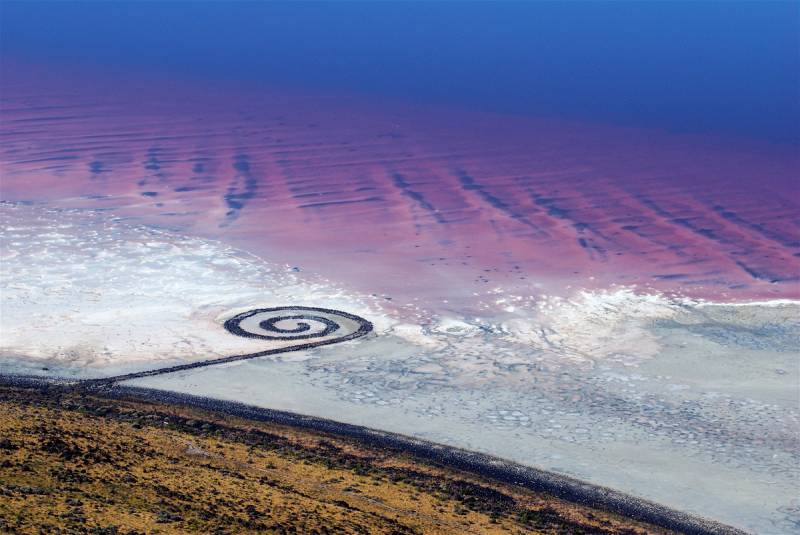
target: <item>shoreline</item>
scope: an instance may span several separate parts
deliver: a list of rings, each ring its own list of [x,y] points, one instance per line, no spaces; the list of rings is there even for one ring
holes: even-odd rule
[[[611,489],[545,470],[523,465],[485,454],[461,449],[403,435],[301,414],[257,407],[241,403],[166,391],[136,387],[122,386],[106,381],[99,385],[92,384],[84,386],[83,381],[64,384],[56,380],[40,377],[0,375],[0,386],[35,389],[44,394],[84,391],[105,399],[120,401],[130,400],[157,403],[207,411],[217,414],[300,429],[320,432],[354,440],[364,446],[386,448],[401,451],[421,460],[536,492],[541,492],[571,503],[591,507],[657,526],[693,535],[742,535],[748,532],[715,521],[683,512]]]

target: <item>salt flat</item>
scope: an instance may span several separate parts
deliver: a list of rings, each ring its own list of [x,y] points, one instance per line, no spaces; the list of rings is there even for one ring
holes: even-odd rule
[[[580,363],[543,350],[512,348],[501,334],[479,334],[484,350],[469,350],[460,333],[429,335],[443,346],[416,345],[388,330],[371,338],[308,352],[307,359],[264,359],[133,381],[128,384],[185,392],[309,414],[384,429],[485,452],[603,484],[760,533],[792,533],[798,520],[798,504],[793,498],[798,472],[796,381],[799,372],[796,352],[780,345],[782,335],[725,335],[731,324],[719,320],[693,324],[708,311],[690,312],[675,320],[653,322],[648,330],[662,347],[657,356],[634,363],[614,359]],[[797,305],[756,308],[774,331],[797,334]],[[715,311],[724,315],[751,308]]]
[[[345,297],[338,289],[300,282],[287,267],[269,266],[257,258],[217,243],[112,220],[94,211],[56,210],[6,203],[0,205],[3,233],[0,245],[2,296],[2,359],[0,370],[81,378],[106,376],[282,347],[290,344],[279,340],[268,342],[235,336],[220,327],[224,320],[244,310],[285,304],[306,305],[322,301],[351,310],[370,312],[366,305]]]

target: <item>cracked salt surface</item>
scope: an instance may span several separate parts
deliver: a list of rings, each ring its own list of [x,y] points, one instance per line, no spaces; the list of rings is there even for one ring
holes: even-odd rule
[[[351,295],[329,283],[312,281],[220,244],[108,220],[99,214],[42,210],[29,206],[3,205],[2,354],[0,372],[32,372],[44,367],[79,376],[111,375],[127,369],[263,349],[265,342],[236,338],[221,329],[222,319],[249,307],[287,304],[332,307],[361,315],[374,322],[376,335],[346,344],[130,381],[134,385],[180,391],[298,412],[409,434],[489,453],[583,478],[760,533],[793,533],[800,525],[800,506],[794,497],[799,474],[798,419],[798,303],[719,304],[638,293],[630,288],[577,292],[569,298],[511,295],[498,287],[474,299],[479,316],[414,309],[387,310],[377,298]]]

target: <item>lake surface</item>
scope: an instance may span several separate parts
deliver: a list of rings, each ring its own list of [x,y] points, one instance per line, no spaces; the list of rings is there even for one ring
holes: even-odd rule
[[[48,20],[55,29],[37,44],[19,32],[34,23],[4,5],[11,17],[0,97],[2,343],[0,372],[81,378],[100,377],[259,351],[265,342],[233,336],[222,327],[225,320],[244,310],[288,305],[330,308],[359,315],[375,324],[371,335],[344,344],[130,381],[134,384],[246,402],[395,431],[489,453],[589,480],[761,533],[792,533],[800,522],[796,485],[800,472],[798,406],[800,367],[800,210],[796,132],[781,120],[798,111],[776,96],[771,112],[733,77],[691,94],[706,112],[679,107],[681,97],[629,78],[641,96],[616,97],[595,77],[580,87],[560,67],[585,76],[588,68],[567,50],[562,62],[529,59],[546,80],[521,75],[528,56],[476,53],[474,71],[456,44],[444,44],[450,82],[432,66],[424,74],[436,90],[410,82],[399,50],[372,86],[365,71],[381,63],[367,52],[349,70],[360,84],[334,83],[324,64],[346,67],[327,55],[277,48],[275,61],[247,56],[262,43],[242,20],[243,41],[224,28],[232,49],[199,57],[200,39],[175,20],[181,43],[163,44],[176,55],[174,70],[167,69],[153,44],[168,34],[156,28],[142,34],[142,51],[127,48],[134,34],[102,5],[81,19]],[[781,60],[757,61],[767,44],[781,51],[778,31],[743,61],[762,75],[762,93],[782,95]],[[616,66],[615,88],[645,66],[624,55],[612,61],[584,50],[599,65]],[[675,83],[692,79],[687,62],[669,67],[665,56],[654,59]],[[415,42],[398,37],[416,56],[434,49],[424,27]],[[109,31],[56,41],[102,18]],[[727,72],[718,50],[701,49],[710,72]],[[740,14],[727,21],[752,29],[762,20]],[[523,52],[543,49],[513,29]],[[701,43],[701,28],[683,28],[688,43]],[[487,50],[500,46],[502,32],[488,33]],[[513,91],[487,83],[493,76],[518,88]],[[725,37],[730,47],[751,43],[745,37]],[[559,86],[584,88],[555,98]],[[311,80],[310,56],[323,64]],[[152,6],[130,12],[134,19],[145,16]],[[715,96],[733,105],[715,109]],[[475,13],[466,26],[479,28]],[[367,38],[357,31],[352,46]]]

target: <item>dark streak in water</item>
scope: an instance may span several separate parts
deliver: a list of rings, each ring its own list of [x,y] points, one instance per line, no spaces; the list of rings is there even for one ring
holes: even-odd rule
[[[107,172],[102,161],[94,160],[89,163],[89,171],[93,179],[100,178],[102,174]]]
[[[75,155],[66,155],[62,156],[54,156],[43,158],[22,160],[18,160],[13,163],[17,164],[43,163],[49,162],[64,161],[70,161],[79,159],[79,156]]]
[[[463,190],[472,191],[493,208],[498,210],[509,217],[534,230],[537,234],[541,232],[538,226],[533,223],[526,217],[522,214],[516,212],[509,204],[490,192],[485,185],[476,183],[475,179],[464,170],[459,170],[455,172]]]
[[[677,273],[675,274],[653,274],[653,278],[660,280],[672,280],[685,279],[689,277],[689,275],[682,273]]]
[[[742,261],[736,259],[735,263],[744,271],[750,275],[753,279],[768,281],[772,283],[797,281],[800,280],[800,275],[789,276],[789,277],[777,275],[771,272],[764,270],[755,268],[746,264]]]
[[[35,117],[27,118],[11,119],[10,122],[15,123],[36,123],[43,122],[64,121],[68,121],[76,119],[82,119],[90,117],[89,115],[74,115],[72,116],[53,116]]]
[[[394,186],[398,188],[404,196],[408,197],[417,203],[422,208],[428,212],[439,224],[445,224],[446,222],[444,218],[434,206],[420,193],[412,189],[409,183],[406,181],[404,176],[398,172],[393,172],[391,175]]]
[[[635,198],[652,210],[666,221],[673,224],[683,227],[700,236],[709,240],[725,245],[730,245],[731,241],[720,236],[714,230],[696,225],[693,221],[701,216],[689,217],[678,217],[673,213],[663,208],[653,200],[641,195],[636,195]]]
[[[330,201],[315,203],[303,204],[296,206],[299,208],[315,208],[338,205],[354,204],[363,203],[367,203],[383,201],[383,197],[374,196],[371,197],[360,199],[337,201]]]
[[[737,225],[748,229],[757,233],[770,240],[787,247],[800,247],[800,239],[792,239],[782,235],[760,224],[751,222],[744,219],[734,212],[725,209],[722,205],[714,205],[713,210],[725,219]]]
[[[207,189],[202,187],[196,186],[180,186],[182,187],[177,187],[172,190],[179,193],[184,192],[189,192],[201,190],[205,189]]]
[[[536,205],[540,206],[546,209],[547,215],[559,219],[568,221],[578,234],[577,241],[580,247],[587,251],[591,259],[603,260],[607,260],[607,250],[603,247],[597,244],[590,238],[583,236],[587,231],[600,237],[605,238],[602,234],[587,223],[572,216],[571,211],[560,207],[556,206],[556,199],[545,197],[529,189],[529,192],[533,199]]]
[[[240,212],[255,195],[258,188],[258,181],[252,174],[248,156],[244,154],[239,154],[234,159],[233,168],[238,172],[228,187],[224,200],[229,209],[226,213],[224,221],[219,226],[227,226],[239,217]]]
[[[318,191],[307,193],[298,193],[291,195],[295,199],[301,199],[315,197],[323,197],[329,195],[336,194],[340,194],[344,192],[343,190],[339,189],[340,190]]]
[[[160,163],[158,159],[158,149],[152,148],[148,150],[148,155],[147,159],[145,163],[145,169],[152,171],[157,171],[161,169]]]
[[[669,223],[682,227],[703,238],[719,244],[727,246],[726,251],[729,257],[743,256],[754,257],[755,250],[745,244],[739,244],[721,236],[712,229],[701,227],[692,221],[700,217],[677,217],[669,211],[663,208],[654,201],[642,195],[634,195],[641,203],[651,209]],[[788,282],[800,279],[799,275],[786,276],[776,274],[770,270],[754,267],[751,262],[749,264],[732,257],[733,262],[753,279],[772,282]],[[730,219],[730,215],[725,219]]]

